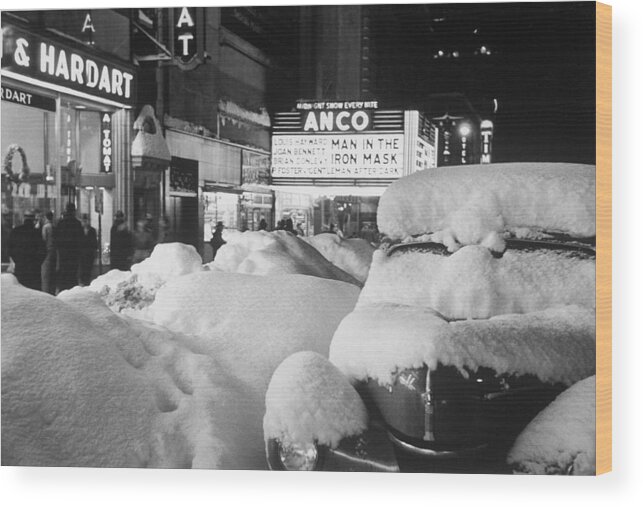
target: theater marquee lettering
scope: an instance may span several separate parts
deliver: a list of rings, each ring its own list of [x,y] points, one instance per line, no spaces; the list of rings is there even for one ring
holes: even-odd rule
[[[2,55],[2,68],[48,82],[53,82],[86,93],[129,104],[134,101],[135,81],[134,72],[97,57],[86,55],[69,47],[43,39],[34,35],[3,27],[3,35],[5,39],[5,48],[10,47],[11,51]]]
[[[403,133],[389,134],[370,134],[320,135],[274,135],[272,141],[272,177],[363,178],[397,178],[402,176],[404,163],[404,137]]]

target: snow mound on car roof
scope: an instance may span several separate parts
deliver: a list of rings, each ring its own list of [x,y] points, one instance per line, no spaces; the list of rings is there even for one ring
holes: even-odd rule
[[[342,281],[354,284],[361,287],[361,282],[329,261],[314,247],[292,234],[285,231],[247,231],[242,234],[231,236],[227,244],[220,248],[213,262],[206,265],[211,269],[234,273],[262,275],[301,274]]]
[[[66,291],[56,298],[9,283],[2,278],[2,465],[51,466],[202,468],[230,468],[240,463],[235,453],[240,443],[229,436],[249,417],[245,412],[231,425],[228,408],[236,404],[242,393],[219,374],[217,364],[209,357],[194,353],[183,345],[181,336],[159,327],[119,316],[108,309],[97,294],[85,288]]]
[[[594,475],[596,458],[596,431],[595,422],[596,400],[596,376],[591,376],[575,384],[561,394],[547,407],[537,415],[518,437],[507,457],[508,463],[514,466],[517,472],[536,474],[553,474]]]
[[[273,375],[266,396],[266,413],[264,417],[264,436],[266,440],[270,438],[288,438],[291,442],[302,443],[316,441],[320,444],[336,447],[342,438],[357,434],[366,429],[368,418],[366,409],[359,395],[339,370],[320,354],[308,351],[303,351],[292,355],[282,362]]]
[[[359,306],[386,303],[421,306],[435,309],[449,319],[488,318],[494,315],[532,312],[557,306],[576,305],[595,308],[595,260],[591,258],[578,258],[569,253],[559,253],[548,250],[527,251],[507,250],[501,258],[494,258],[488,249],[482,246],[469,245],[448,256],[411,251],[400,251],[389,256],[381,250],[375,252],[367,281],[360,295]]]
[[[345,239],[336,234],[325,233],[302,239],[313,246],[329,261],[361,282],[364,283],[367,278],[375,247],[365,240],[360,238],[351,238]]]
[[[563,163],[503,163],[433,168],[416,172],[391,184],[380,199],[377,218],[379,230],[393,240],[403,240],[409,237],[431,233],[440,233],[447,245],[451,240],[461,244],[478,244],[499,233],[510,232],[524,236],[526,230],[564,233],[574,237],[595,237],[595,166]]]
[[[380,304],[357,308],[342,321],[334,335],[329,354],[330,361],[350,378],[358,380],[374,379],[383,385],[391,384],[397,371],[426,365],[434,370],[439,362],[446,366],[452,365],[462,370],[466,367],[474,371],[481,367],[493,368],[498,374],[532,374],[544,382],[560,382],[570,385],[595,372],[595,311],[579,307],[566,307],[525,314],[502,315],[485,320],[465,320],[449,322],[433,310],[421,307],[389,304]]]

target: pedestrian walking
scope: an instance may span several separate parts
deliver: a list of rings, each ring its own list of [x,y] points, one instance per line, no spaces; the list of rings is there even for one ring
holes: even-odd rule
[[[41,231],[35,228],[35,215],[33,211],[27,211],[24,216],[24,220],[23,224],[13,229],[9,235],[8,242],[9,254],[14,263],[14,273],[20,284],[30,289],[41,290],[41,265],[45,257],[45,247],[41,235]]]
[[[81,217],[81,223],[83,231],[79,267],[79,277],[81,286],[88,286],[91,282],[91,275],[98,246],[97,234],[96,229],[91,226],[90,222],[90,218],[88,214],[83,214]]]
[[[56,247],[58,258],[58,270],[56,276],[57,286],[59,291],[66,290],[78,285],[78,278],[80,257],[83,238],[83,231],[81,223],[76,217],[76,207],[74,203],[68,202],[63,216],[54,229],[54,242]]]
[[[52,211],[45,212],[45,220],[41,230],[41,234],[45,247],[46,255],[41,267],[41,285],[42,291],[55,295],[56,289],[55,276],[57,260],[57,255],[54,240],[54,215]]]
[[[260,222],[259,223],[258,230],[267,230],[267,220],[266,222],[265,218],[261,218]]]
[[[213,258],[216,257],[217,252],[221,246],[227,243],[222,236],[222,232],[224,228],[223,222],[219,221],[216,225],[215,230],[211,239],[210,242],[213,252]]]
[[[110,261],[111,269],[126,271],[130,270],[133,254],[133,240],[131,232],[128,227],[126,222],[124,213],[119,209],[114,216],[114,222],[110,231]]]

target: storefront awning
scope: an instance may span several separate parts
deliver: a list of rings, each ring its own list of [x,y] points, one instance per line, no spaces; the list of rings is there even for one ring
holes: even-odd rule
[[[164,170],[169,166],[171,159],[170,151],[166,141],[162,134],[160,123],[155,117],[153,108],[149,105],[145,105],[142,109],[133,126],[138,132],[132,144],[131,154],[133,167],[150,170]]]
[[[115,188],[115,177],[113,173],[105,174],[82,174],[81,172],[80,177],[79,185],[85,187],[93,187],[97,188],[101,187],[106,188]]]

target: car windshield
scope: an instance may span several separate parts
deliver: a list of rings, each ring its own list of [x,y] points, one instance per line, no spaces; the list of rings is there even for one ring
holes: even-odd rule
[[[560,236],[540,240],[522,239],[512,238],[505,240],[506,246],[506,250],[522,250],[526,251],[545,250],[550,250],[582,258],[594,258],[596,253],[595,250],[595,238],[572,238]],[[440,243],[427,241],[422,241],[418,242],[410,242],[391,244],[386,250],[387,255],[391,256],[396,253],[412,251],[419,252],[425,252],[437,255],[448,256],[452,254],[446,246]],[[495,257],[502,257],[504,252],[492,252]]]

